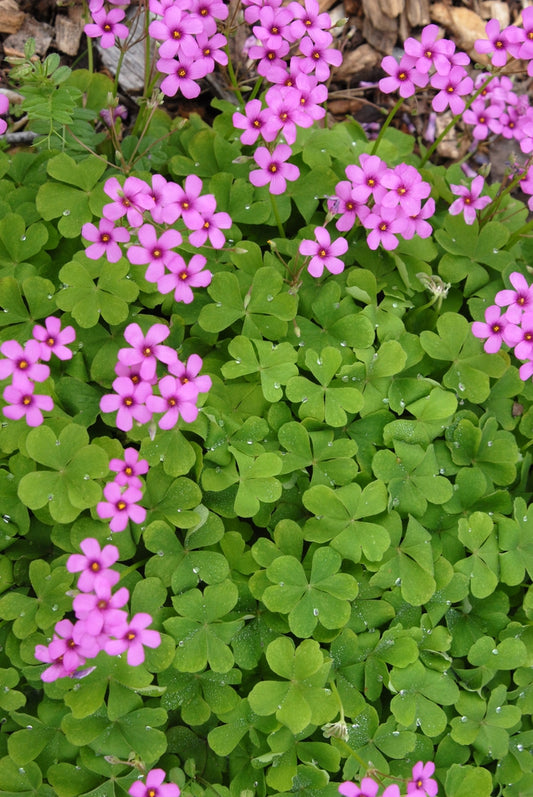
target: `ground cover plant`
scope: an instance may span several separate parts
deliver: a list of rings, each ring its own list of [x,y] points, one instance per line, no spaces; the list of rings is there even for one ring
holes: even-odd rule
[[[48,797],[186,797],[296,794],[312,797],[428,795],[517,797],[533,793],[533,705],[531,443],[533,432],[533,289],[529,283],[531,223],[526,205],[512,196],[517,185],[533,196],[533,115],[527,97],[516,95],[507,69],[533,69],[533,11],[523,11],[523,27],[500,28],[493,19],[476,47],[486,64],[478,68],[432,25],[406,41],[402,61],[384,58],[381,89],[399,98],[373,141],[354,120],[330,124],[325,109],[330,69],[341,62],[329,19],[314,3],[247,2],[231,16],[221,1],[151,2],[128,19],[127,4],[93,1],[88,8],[86,36],[124,52],[141,28],[158,47],[146,70],[144,99],[132,128],[126,128],[114,81],[92,68],[69,70],[54,55],[34,60],[31,41],[10,71],[37,139],[31,149],[0,152],[1,427],[0,682],[0,794]],[[467,164],[438,165],[436,136],[419,141],[395,128],[394,116],[421,91],[471,143],[469,154],[490,135],[514,137],[524,154],[500,184],[490,184]],[[194,97],[216,63],[225,69],[239,105],[214,99],[217,115],[211,127],[197,116],[173,120],[160,107],[161,95]],[[243,18],[254,33],[248,51],[258,78],[241,81],[228,58],[227,40]]]

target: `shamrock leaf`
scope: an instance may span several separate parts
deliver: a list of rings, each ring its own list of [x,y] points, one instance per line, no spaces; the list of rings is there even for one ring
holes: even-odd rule
[[[290,630],[299,637],[310,637],[319,621],[327,629],[340,628],[347,622],[350,612],[349,602],[356,597],[358,590],[355,578],[345,573],[339,573],[341,562],[341,556],[330,548],[324,547],[316,550],[313,556],[309,582],[301,563],[293,556],[281,556],[275,559],[267,569],[267,577],[275,585],[269,587],[264,591],[262,599],[266,607],[273,612],[287,613]]]

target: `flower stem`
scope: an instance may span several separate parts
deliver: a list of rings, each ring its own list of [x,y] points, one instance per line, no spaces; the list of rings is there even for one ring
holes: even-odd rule
[[[225,50],[228,57],[228,61],[227,68],[231,83],[234,89],[240,104],[244,106],[244,102],[243,97],[238,85],[229,50],[229,45],[226,45]]]
[[[275,218],[279,233],[281,238],[286,238],[285,233],[283,225],[281,221],[277,204],[274,194],[270,194],[271,202]]]
[[[387,129],[390,125],[394,117],[404,103],[404,99],[400,98],[391,110],[388,115],[375,141],[372,149],[370,154],[375,155],[378,149],[380,143]]]

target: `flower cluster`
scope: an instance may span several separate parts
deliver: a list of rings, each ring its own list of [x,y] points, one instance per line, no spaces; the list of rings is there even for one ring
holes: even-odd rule
[[[367,241],[369,248],[375,250],[380,244],[389,251],[397,247],[399,235],[409,240],[416,234],[425,239],[431,234],[432,229],[427,219],[434,214],[435,202],[429,195],[432,187],[424,181],[415,167],[402,163],[390,169],[377,155],[361,154],[358,165],[352,164],[344,169],[348,180],[337,183],[334,196],[328,200],[329,211],[334,215],[341,214],[335,225],[339,231],[348,232],[358,220],[368,230]]]
[[[98,503],[96,508],[98,516],[102,519],[111,518],[110,527],[111,532],[119,532],[125,529],[129,520],[135,523],[142,523],[146,516],[146,510],[138,504],[142,497],[142,480],[138,477],[148,472],[148,462],[144,460],[139,460],[137,451],[131,447],[124,450],[124,459],[113,458],[110,462],[110,470],[117,473],[115,479],[104,487],[103,493],[106,500]]]
[[[23,345],[14,340],[5,341],[0,347],[0,351],[6,359],[0,360],[0,381],[11,376],[11,383],[3,390],[3,397],[7,404],[2,410],[5,417],[14,420],[25,419],[29,426],[36,427],[43,423],[43,411],[48,412],[52,410],[54,405],[51,396],[34,393],[36,383],[44,382],[50,376],[50,367],[40,361],[48,362],[53,354],[60,360],[72,359],[72,351],[65,346],[75,340],[75,329],[69,325],[62,330],[60,320],[53,316],[45,318],[45,326],[37,324],[33,329],[33,337]]]
[[[393,56],[385,56],[380,64],[388,76],[380,80],[379,87],[385,93],[398,92],[403,99],[414,95],[417,87],[423,88],[429,85],[438,91],[432,99],[432,107],[437,112],[443,112],[449,107],[453,114],[460,114],[465,108],[463,97],[472,93],[473,82],[464,68],[471,61],[466,53],[456,51],[454,41],[439,38],[439,29],[437,25],[432,24],[423,28],[420,41],[409,37],[404,43],[405,53],[398,63]]]
[[[149,0],[150,12],[162,18],[151,21],[149,28],[149,35],[159,42],[159,59],[156,64],[158,71],[166,76],[161,83],[161,91],[168,96],[173,96],[179,91],[188,99],[196,97],[201,93],[198,81],[214,70],[216,62],[222,65],[228,64],[228,58],[223,49],[227,43],[225,36],[217,32],[217,20],[225,20],[228,15],[228,6],[220,0],[175,0],[171,3],[166,0]]]
[[[407,797],[435,797],[438,792],[438,783],[431,777],[435,770],[435,764],[431,762],[424,763],[420,761],[413,766],[411,779],[407,783]],[[338,792],[345,797],[376,797],[380,785],[371,777],[366,777],[362,779],[360,787],[349,781],[342,783],[339,787]],[[396,784],[391,784],[381,793],[381,797],[400,797],[400,787]]]
[[[329,79],[331,66],[339,66],[342,61],[341,52],[331,47],[333,38],[329,30],[332,24],[328,13],[320,13],[317,0],[305,0],[304,7],[298,2],[290,2],[283,7],[281,0],[272,0],[267,4],[250,0],[245,5],[244,19],[251,25],[255,43],[248,48],[248,57],[257,62],[257,72],[273,85],[265,93],[265,108],[259,99],[253,99],[245,104],[244,113],[236,112],[233,116],[233,125],[244,132],[239,136],[242,143],[252,146],[260,137],[268,146],[259,146],[253,157],[259,168],[251,171],[250,180],[254,186],[269,185],[270,194],[285,193],[287,181],[295,181],[299,176],[298,166],[287,162],[291,154],[290,145],[295,143],[298,127],[307,128],[325,116],[324,104],[328,94],[325,82]],[[274,146],[281,136],[284,141]]]
[[[134,797],[179,797],[180,793],[180,789],[176,784],[163,782],[167,774],[161,769],[153,769],[147,773],[144,784],[139,780],[135,781],[129,788],[128,793]]]
[[[100,402],[100,409],[104,412],[117,412],[116,426],[123,431],[130,431],[135,420],[140,424],[148,423],[154,414],[163,413],[157,425],[164,430],[173,429],[180,416],[187,423],[195,420],[198,414],[197,402],[200,393],[206,393],[211,388],[211,378],[206,375],[198,376],[203,360],[196,354],[191,354],[186,363],[180,361],[175,350],[162,344],[171,332],[164,324],[153,324],[145,335],[138,324],[132,323],[124,330],[124,337],[131,346],[118,350],[117,377],[113,382],[114,393],[104,395]],[[159,380],[156,369],[159,361],[167,366],[168,373]],[[156,385],[160,395],[154,394],[153,389]]]
[[[418,88],[425,88],[428,84],[436,91],[431,101],[435,112],[443,112],[448,108],[456,115],[463,114],[462,122],[472,128],[472,137],[477,141],[486,139],[491,133],[518,140],[524,153],[533,152],[533,110],[526,95],[518,96],[513,90],[513,84],[509,76],[491,74],[487,72],[479,73],[473,81],[465,69],[470,63],[470,57],[465,52],[456,52],[454,41],[439,37],[439,27],[431,23],[422,30],[420,40],[409,38],[404,43],[405,52],[399,62],[391,56],[386,56],[380,64],[388,76],[380,80],[379,87],[385,93],[398,92],[403,99],[413,96]],[[533,8],[527,8],[522,15],[523,29],[512,25],[501,30],[499,20],[491,19],[486,26],[487,38],[476,40],[474,47],[479,54],[490,55],[492,65],[497,68],[505,67],[509,58],[528,61],[528,75],[533,76]],[[473,101],[466,107],[471,95],[475,95]]]
[[[202,254],[194,254],[188,262],[175,249],[183,243],[183,235],[188,234],[188,243],[197,248],[208,242],[215,249],[221,249],[226,241],[222,230],[231,228],[232,220],[227,212],[216,212],[216,200],[213,194],[201,194],[203,185],[201,179],[194,175],[187,176],[183,187],[155,173],[150,184],[132,175],[121,185],[116,177],[109,178],[104,185],[104,191],[113,200],[103,207],[103,216],[98,227],[91,223],[83,224],[82,236],[91,243],[86,250],[87,257],[97,259],[105,255],[109,262],[115,263],[122,257],[121,243],[128,243],[131,239],[130,229],[136,233],[138,243],[129,246],[125,254],[132,265],[147,265],[145,276],[146,280],[157,284],[158,291],[165,295],[174,291],[174,301],[188,303],[194,300],[192,288],[209,286],[213,274],[205,268],[207,261]],[[126,221],[130,228],[115,225],[119,220]],[[165,229],[159,234],[154,224]],[[182,231],[173,227],[177,223],[181,225]],[[151,223],[145,220],[145,213],[148,213]]]
[[[524,361],[519,370],[520,377],[524,382],[533,376],[533,288],[520,272],[513,272],[509,278],[513,289],[506,289],[498,292],[495,297],[495,304],[490,306],[485,310],[485,322],[473,322],[472,331],[475,336],[485,340],[484,348],[487,353],[496,353],[504,343],[514,349],[514,353],[518,360]],[[501,308],[507,308],[504,312]]]
[[[96,538],[85,538],[80,545],[83,554],[72,554],[67,561],[67,570],[72,573],[80,572],[77,586],[80,591],[73,600],[73,608],[77,619],[75,623],[65,618],[56,624],[53,638],[48,646],[38,644],[35,648],[35,658],[50,665],[41,675],[42,681],[49,682],[66,676],[81,677],[88,672],[81,670],[85,663],[103,651],[110,655],[119,655],[126,651],[128,664],[135,666],[141,664],[145,659],[144,646],[152,648],[158,647],[161,641],[159,632],[147,628],[152,622],[152,617],[146,613],[137,613],[128,621],[128,613],[122,609],[129,600],[129,592],[124,586],[112,594],[112,588],[119,581],[120,575],[110,567],[119,559],[118,547],[107,544],[102,550]]]

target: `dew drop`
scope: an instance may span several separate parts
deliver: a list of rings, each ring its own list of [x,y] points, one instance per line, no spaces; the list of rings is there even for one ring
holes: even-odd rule
[[[488,441],[487,444],[488,447],[492,447],[493,443],[493,441]]]
[[[517,744],[517,751],[522,752],[524,750],[524,746],[521,744]]]
[[[280,387],[280,383],[276,382],[274,382],[274,387],[275,389],[279,389]]]
[[[268,302],[272,302],[274,297],[270,294],[269,293],[266,297],[266,298]]]
[[[347,345],[347,341],[343,340],[339,342],[341,347],[346,347]]]
[[[70,209],[65,209],[62,214],[64,216],[69,216],[71,212]]]
[[[84,474],[83,479],[85,480],[89,480],[90,478],[89,474]]]
[[[313,614],[315,617],[319,615],[319,610],[318,608],[314,608],[313,610]]]
[[[8,523],[11,521],[11,517],[7,514],[4,514],[2,517],[3,522],[7,524]]]
[[[22,235],[20,238],[21,241],[25,241],[26,239],[26,235]]]
[[[493,655],[498,655],[499,651],[495,648],[491,650]]]
[[[179,648],[180,647],[183,647],[184,643],[183,639],[182,641],[181,639],[178,643]]]
[[[461,718],[461,722],[464,723],[466,723],[468,719],[467,717],[463,715]]]
[[[162,550],[158,550],[157,553],[157,555],[161,557],[164,556],[164,552]]]
[[[396,731],[391,732],[393,733],[391,734],[396,737],[399,736],[400,732],[396,730]]]
[[[48,497],[48,501],[52,501],[54,497],[54,495],[53,494],[49,494]]]
[[[460,383],[458,383],[458,387],[459,391],[463,392],[465,391],[465,387],[464,384]]]
[[[198,574],[199,573],[199,569],[198,567],[194,567],[193,566],[192,571],[194,574]]]

